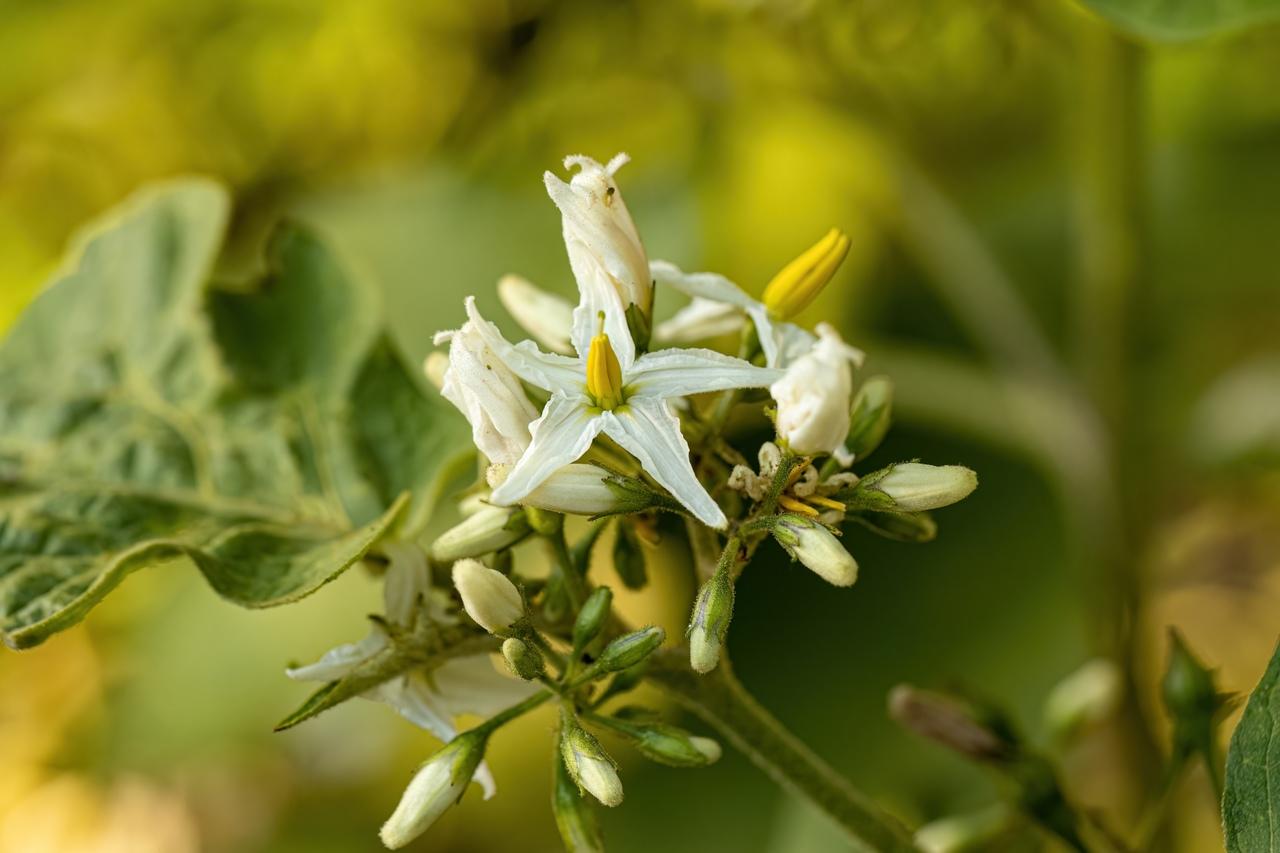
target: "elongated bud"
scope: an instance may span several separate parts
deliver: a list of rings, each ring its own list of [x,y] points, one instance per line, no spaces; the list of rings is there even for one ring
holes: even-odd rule
[[[773,529],[774,537],[793,557],[828,582],[836,586],[850,586],[856,581],[858,568],[855,560],[832,533],[820,522],[800,515],[788,514],[780,517]]]
[[[989,711],[957,697],[900,684],[891,690],[888,700],[889,715],[898,724],[918,735],[931,740],[968,758],[991,763],[1006,763],[1018,753],[1018,745],[1007,724]]]
[[[502,649],[503,656],[511,672],[518,677],[528,682],[539,678],[545,674],[545,663],[539,651],[519,638],[509,637],[503,642]]]
[[[536,286],[521,276],[508,274],[502,277],[497,284],[498,296],[505,309],[532,338],[544,347],[554,352],[567,355],[572,353],[571,335],[573,306],[566,300]]]
[[[519,591],[505,575],[486,567],[475,559],[464,559],[455,563],[452,571],[454,584],[460,594],[464,609],[475,622],[492,634],[503,635],[509,632],[513,626],[525,616],[524,603]]]
[[[457,736],[421,766],[406,789],[394,812],[380,830],[381,841],[389,848],[396,849],[405,846],[429,828],[442,813],[460,799],[483,757],[487,739],[482,735],[468,732]]]
[[[1045,702],[1044,715],[1047,729],[1057,738],[1066,739],[1084,727],[1102,722],[1115,711],[1123,694],[1123,678],[1118,666],[1110,660],[1099,658],[1088,662],[1057,684],[1051,691]]]
[[[962,466],[936,466],[912,462],[891,465],[862,478],[845,497],[851,509],[915,512],[945,507],[967,497],[977,486],[977,477],[973,471]]]
[[[647,584],[647,570],[645,554],[632,525],[623,519],[617,525],[617,531],[613,551],[613,561],[615,570],[625,586],[629,589],[641,589]]]
[[[597,664],[602,672],[615,672],[637,665],[662,645],[665,639],[665,631],[659,626],[651,626],[616,638],[607,645],[597,660]]]
[[[1173,744],[1175,756],[1183,757],[1199,752],[1209,761],[1215,761],[1215,731],[1223,713],[1232,706],[1232,697],[1218,690],[1214,671],[1209,669],[1195,657],[1178,631],[1172,627],[1169,631],[1169,663],[1161,685],[1165,708],[1174,725]]]
[[[573,648],[580,652],[599,634],[610,614],[612,603],[612,591],[607,587],[599,587],[588,598],[580,610],[573,629]]]
[[[555,512],[591,516],[606,515],[620,512],[633,511],[634,502],[612,482],[617,476],[596,465],[584,463],[572,463],[558,470],[541,485],[522,500],[522,504]]]
[[[555,760],[552,798],[553,812],[562,841],[568,853],[604,853],[603,839],[594,814],[566,769],[563,760]]]
[[[926,513],[899,513],[868,511],[860,511],[847,514],[846,518],[863,526],[881,536],[902,542],[923,543],[932,541],[937,536],[937,523]]]
[[[697,673],[708,673],[718,665],[721,650],[732,616],[734,597],[733,583],[727,572],[719,571],[701,587],[693,607],[688,633],[691,666]]]
[[[849,431],[845,446],[857,461],[871,454],[879,445],[887,432],[891,422],[893,389],[892,382],[885,376],[876,376],[868,379],[858,391],[851,406]]]
[[[850,239],[840,230],[833,228],[818,242],[784,267],[766,286],[762,300],[772,313],[782,319],[790,319],[807,307],[830,280],[846,256],[850,246]]]
[[[596,738],[580,726],[570,715],[562,713],[561,736],[561,755],[565,768],[580,790],[587,791],[605,806],[613,807],[619,805],[623,798],[623,789],[616,770],[616,764],[601,746]]]
[[[670,766],[686,768],[707,766],[719,760],[722,754],[721,745],[712,739],[695,736],[685,730],[663,723],[636,722],[615,717],[611,718],[598,718],[600,722],[624,735],[641,753],[651,760]]]
[[[460,559],[479,556],[510,547],[526,537],[530,531],[524,511],[519,508],[484,506],[437,538],[430,548],[432,560],[441,563],[449,563]]]

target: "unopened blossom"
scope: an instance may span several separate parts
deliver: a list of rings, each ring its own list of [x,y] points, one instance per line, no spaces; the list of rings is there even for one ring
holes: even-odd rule
[[[390,849],[398,849],[408,844],[424,832],[451,806],[459,800],[484,756],[485,739],[472,735],[463,735],[455,738],[420,767],[406,789],[393,813],[380,830],[381,841]]]
[[[857,580],[858,564],[832,532],[816,520],[798,515],[784,515],[773,529],[775,538],[795,559],[830,583],[836,586],[850,586]]]
[[[862,357],[859,351],[847,345],[830,325],[824,323],[817,326],[818,339],[812,348],[789,365],[784,376],[769,388],[777,406],[776,423],[778,434],[795,453],[808,456],[823,454],[834,455],[842,464],[849,465],[853,457],[844,447],[850,428],[850,409],[853,383],[852,370]]]
[[[452,573],[454,584],[460,594],[463,606],[469,616],[489,633],[501,635],[507,633],[525,614],[525,606],[520,592],[510,580],[500,572],[488,568],[477,560],[465,559],[455,563]]]
[[[570,338],[574,306],[561,297],[536,286],[521,276],[508,274],[500,279],[497,286],[498,297],[507,311],[532,338],[545,348],[553,352],[564,354],[573,353]]]

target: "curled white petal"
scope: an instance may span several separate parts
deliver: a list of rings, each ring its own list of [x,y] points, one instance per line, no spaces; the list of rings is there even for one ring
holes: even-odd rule
[[[539,419],[531,425],[532,443],[508,474],[506,480],[493,491],[490,499],[497,505],[509,505],[517,503],[548,479],[555,471],[576,460],[584,454],[602,427],[600,417],[591,412],[582,398],[570,398],[557,393],[552,396]]]
[[[736,332],[742,327],[745,315],[742,310],[730,304],[701,297],[694,297],[689,304],[682,308],[671,318],[656,325],[653,331],[654,339],[669,344],[680,344],[691,343]]]
[[[707,349],[666,349],[642,355],[625,379],[637,396],[663,398],[738,388],[765,387],[781,379],[784,375],[782,370],[757,367],[748,362]]]
[[[489,348],[509,369],[526,382],[549,391],[561,390],[567,393],[579,393],[583,386],[583,376],[578,359],[541,352],[530,340],[514,345],[507,341],[492,323],[484,319],[476,307],[474,297],[467,297],[465,303],[468,317]]]
[[[570,356],[573,352],[571,337],[574,306],[559,296],[540,288],[519,275],[507,275],[498,281],[497,290],[500,301],[508,312],[533,339],[552,352]]]

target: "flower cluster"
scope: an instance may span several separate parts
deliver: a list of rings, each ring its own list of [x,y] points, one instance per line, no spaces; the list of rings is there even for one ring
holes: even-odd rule
[[[483,473],[461,504],[465,518],[430,544],[383,543],[388,609],[365,641],[331,651],[318,664],[289,671],[292,677],[326,681],[325,691],[384,700],[448,744],[422,766],[381,834],[386,845],[398,848],[425,830],[476,778],[491,795],[494,783],[482,759],[489,738],[501,725],[552,698],[560,705],[553,809],[569,850],[601,850],[600,835],[585,795],[609,808],[623,801],[621,775],[593,730],[623,738],[649,759],[679,767],[703,767],[719,758],[719,744],[665,723],[648,709],[610,704],[659,669],[706,673],[718,666],[732,615],[735,582],[762,543],[772,537],[791,557],[837,587],[854,584],[859,566],[840,540],[848,521],[893,538],[924,542],[936,532],[927,512],[964,498],[977,484],[969,469],[905,462],[859,476],[848,469],[876,449],[888,428],[893,387],[882,377],[854,383],[864,356],[827,323],[810,332],[794,320],[836,273],[849,248],[849,238],[835,228],[773,277],[758,301],[724,277],[650,261],[615,179],[627,156],[619,155],[603,165],[585,156],[567,157],[568,181],[547,172],[545,185],[562,218],[564,242],[579,295],[575,306],[515,275],[498,283],[499,298],[531,338],[513,343],[466,298],[464,325],[438,334],[426,372],[469,423]],[[593,584],[589,572],[593,547],[606,525],[615,528],[614,564],[622,583],[637,589],[647,583],[647,544],[669,534],[689,538],[699,592],[692,606],[685,651],[661,649],[666,635],[659,627],[632,629],[613,609],[610,588]],[[771,417],[776,436],[756,449],[756,466],[730,440],[730,417],[753,415],[763,427]],[[545,541],[554,563],[545,577],[517,567],[514,547],[527,537]],[[655,289],[692,298],[666,322],[654,323]],[[737,335],[736,356],[689,345]],[[566,535],[565,514],[593,519],[572,545]],[[462,712],[479,713],[485,722],[459,734],[453,719]],[[452,578],[452,591],[431,586],[433,575]],[[499,652],[506,675],[493,666]]]

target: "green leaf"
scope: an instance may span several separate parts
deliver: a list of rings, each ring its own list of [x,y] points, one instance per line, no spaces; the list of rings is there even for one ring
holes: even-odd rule
[[[1280,646],[1274,653],[1265,673],[1251,695],[1241,719],[1231,739],[1227,759],[1225,787],[1222,807],[1228,853],[1277,853],[1280,849]]]
[[[1242,29],[1280,19],[1280,0],[1081,0],[1082,4],[1105,18],[1121,30],[1139,37],[1156,41],[1184,41]]]
[[[140,193],[86,234],[61,275],[35,300],[0,347],[0,629],[11,647],[28,647],[76,623],[132,570],[176,560],[194,564],[219,594],[246,607],[272,606],[305,596],[356,562],[385,535],[407,535],[397,526],[410,508],[418,523],[425,518],[463,430],[460,418],[419,387],[381,330],[378,307],[316,236],[294,226],[282,228],[270,243],[266,276],[237,290],[207,286],[225,230],[229,204],[221,187],[190,179]]]

